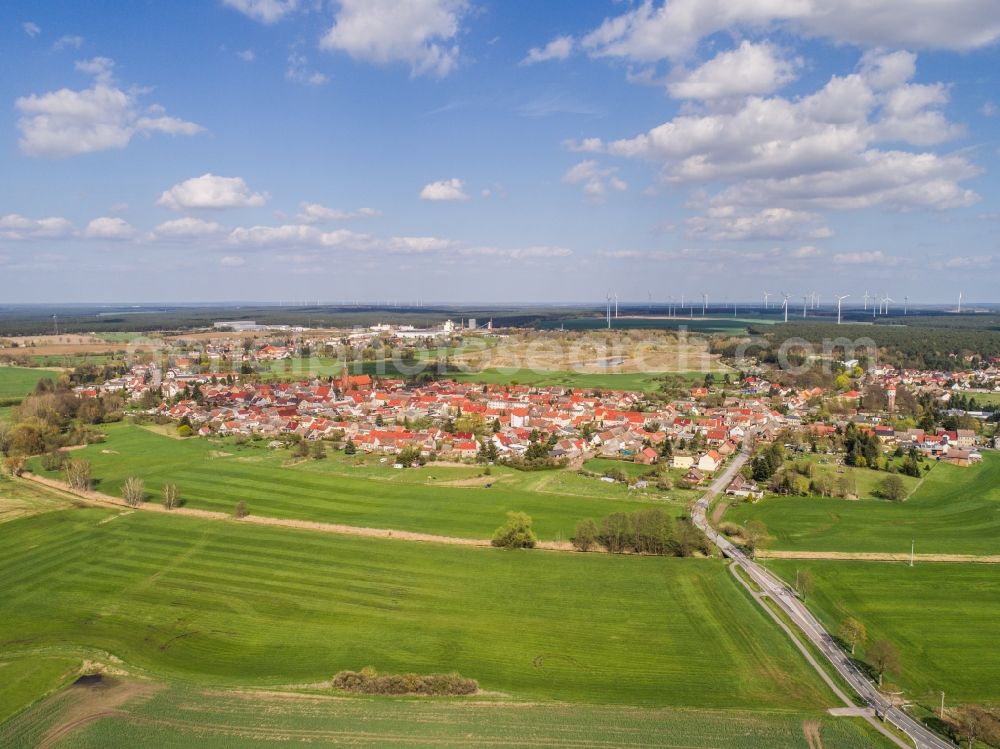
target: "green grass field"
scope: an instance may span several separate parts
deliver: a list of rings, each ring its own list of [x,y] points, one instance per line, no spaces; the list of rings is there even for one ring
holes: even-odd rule
[[[985,453],[983,464],[964,468],[938,463],[911,496],[903,503],[874,500],[852,501],[826,498],[772,497],[753,505],[744,503],[732,506],[726,513],[725,520],[737,523],[753,518],[763,521],[772,537],[769,549],[827,551],[908,552],[913,539],[918,553],[1000,554],[1000,453]]]
[[[26,516],[56,509],[61,509],[71,506],[72,500],[66,496],[57,493],[43,487],[30,484],[24,481],[15,481],[0,474],[0,523]]]
[[[0,399],[20,399],[33,390],[40,379],[48,377],[54,380],[58,377],[58,373],[49,370],[0,366]]]
[[[466,372],[456,371],[448,372],[446,376],[460,382],[472,382],[498,385],[515,384],[544,387],[549,386],[560,386],[577,389],[590,390],[612,390],[645,392],[658,390],[666,373],[580,373],[569,371],[544,371],[525,369],[485,369],[478,372]],[[683,372],[676,374],[692,382],[704,380],[705,372]]]
[[[815,730],[826,749],[876,749],[892,746],[860,721],[833,717],[820,713],[657,709],[541,704],[491,700],[420,700],[340,698],[316,694],[280,695],[199,689],[171,684],[151,695],[140,695],[121,707],[120,711],[81,728],[56,744],[61,749],[80,749],[84,747],[145,746],[180,749],[196,746],[212,749],[264,749],[301,741],[312,745],[455,746],[591,747],[726,747],[730,749],[811,749],[804,731]],[[0,742],[12,749],[35,747],[51,728],[65,723],[70,709],[113,693],[124,687],[74,688],[0,730]]]
[[[612,320],[612,328],[618,330],[626,329],[685,330],[697,334],[714,334],[737,335],[745,334],[748,326],[764,326],[781,322],[778,318],[760,315],[733,317],[731,307],[728,314],[719,314],[718,310],[713,310],[708,317],[701,317],[701,306],[699,301],[694,307],[695,313],[694,317],[637,317],[617,318]],[[556,329],[563,327],[567,330],[603,330],[608,326],[604,316],[595,316],[542,322],[538,327],[542,329]]]
[[[807,604],[834,633],[844,617],[855,616],[865,624],[870,642],[883,638],[894,644],[901,656],[902,672],[891,676],[904,690],[907,697],[935,707],[943,690],[950,704],[969,702],[1000,704],[1000,661],[992,655],[996,652],[997,623],[1000,619],[1000,571],[993,565],[925,563],[912,568],[902,563],[880,563],[773,560],[767,566],[792,582],[798,568],[812,571],[816,587]]]
[[[320,461],[307,460],[287,468],[291,453],[254,446],[236,446],[230,441],[176,440],[137,426],[118,424],[107,427],[108,440],[73,453],[91,461],[97,490],[118,497],[122,482],[132,474],[144,479],[150,499],[157,502],[163,483],[174,482],[189,507],[230,512],[241,499],[252,514],[489,539],[511,509],[527,512],[532,518],[541,539],[569,539],[578,520],[649,506],[644,502],[663,500],[637,498],[622,485],[612,486],[565,471],[523,472],[493,466],[493,476],[484,477],[482,467],[449,467],[430,464],[420,469],[395,470],[370,458],[357,468],[339,455]],[[44,474],[37,460],[30,463],[31,469]],[[674,505],[679,513],[685,500],[680,498]]]
[[[343,669],[372,665],[385,673],[454,671],[479,680],[481,688],[526,698],[641,705],[768,709],[815,709],[830,705],[833,699],[797,653],[717,560],[521,552],[369,539],[157,514],[73,508],[0,523],[0,577],[5,583],[0,603],[0,640],[6,658],[41,652],[54,656],[110,653],[132,669],[209,684],[268,686],[316,683]]]

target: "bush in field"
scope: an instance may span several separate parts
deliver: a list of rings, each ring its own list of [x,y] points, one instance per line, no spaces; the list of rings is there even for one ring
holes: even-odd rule
[[[23,473],[25,461],[23,457],[19,456],[13,456],[5,459],[4,462],[4,469],[13,477],[18,477]]]
[[[378,675],[374,668],[369,666],[359,672],[349,671],[342,671],[335,675],[332,681],[334,688],[361,694],[390,695],[407,695],[411,694],[441,696],[447,696],[475,694],[478,690],[478,683],[474,680],[463,677],[456,673],[420,675],[412,673],[389,675]]]
[[[237,519],[245,518],[249,513],[248,508],[245,501],[240,500],[235,507],[234,514]]]
[[[893,501],[902,501],[906,495],[906,489],[901,478],[897,475],[888,475],[881,483],[879,487],[879,495],[888,500]]]
[[[121,491],[122,496],[128,506],[133,507],[137,507],[141,505],[145,499],[145,486],[143,480],[137,477],[131,476],[126,479],[122,486]]]
[[[580,551],[588,551],[598,544],[599,529],[596,523],[593,519],[588,518],[577,523],[572,541],[573,547]]]
[[[66,454],[56,449],[54,449],[41,456],[40,462],[43,469],[51,472],[60,470],[65,462]]]
[[[71,489],[79,491],[84,491],[89,490],[91,483],[91,466],[90,462],[84,459],[70,459],[64,465],[64,471],[66,476],[66,480]]]
[[[508,519],[506,523],[496,530],[491,542],[493,546],[507,549],[524,548],[533,548],[537,544],[537,539],[531,527],[532,523],[531,517],[522,512],[512,512],[507,513]]]

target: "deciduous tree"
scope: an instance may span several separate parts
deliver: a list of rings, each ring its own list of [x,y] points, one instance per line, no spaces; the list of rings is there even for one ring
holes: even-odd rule
[[[532,520],[525,512],[507,512],[508,521],[496,530],[491,541],[492,545],[496,547],[511,549],[522,548],[532,548],[537,544],[537,539],[532,529]]]
[[[899,663],[898,654],[894,646],[886,640],[877,640],[866,650],[866,657],[875,669],[878,676],[878,685],[882,686],[883,675],[888,672],[893,672],[899,669]]]
[[[867,639],[867,631],[865,625],[859,619],[852,617],[848,617],[841,623],[838,634],[840,638],[851,646],[851,655],[854,655],[856,646],[864,643]]]

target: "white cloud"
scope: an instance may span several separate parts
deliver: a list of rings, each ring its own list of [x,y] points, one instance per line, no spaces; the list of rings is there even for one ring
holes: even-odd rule
[[[650,0],[644,2],[617,16],[608,19],[582,39],[582,46],[595,56],[621,57],[637,63],[650,63],[665,59],[683,59],[696,49],[700,40],[720,31],[760,31],[789,30],[837,42],[872,47],[969,50],[989,45],[1000,39],[1000,4],[990,0],[842,0],[834,3],[827,0],[670,0],[657,4]]]
[[[83,233],[84,238],[93,239],[125,240],[135,237],[135,231],[128,222],[121,218],[113,217],[100,217],[90,221]]]
[[[530,247],[518,248],[474,247],[460,249],[457,254],[469,257],[491,257],[514,260],[548,259],[568,257],[573,254],[571,249],[558,246],[528,246]]]
[[[22,29],[28,36],[33,38],[41,32],[41,29],[36,23],[29,21],[22,23]]]
[[[302,83],[307,85],[318,86],[326,84],[330,80],[328,76],[310,67],[309,62],[306,56],[295,50],[290,53],[288,60],[288,65],[285,75],[286,79],[295,82]]]
[[[64,35],[57,40],[53,45],[53,50],[60,51],[66,49],[80,49],[84,41],[84,37],[77,35]]]
[[[53,239],[69,237],[73,232],[73,226],[67,219],[60,217],[50,217],[39,219],[30,219],[18,214],[8,214],[0,218],[0,239],[12,240]]]
[[[429,183],[423,187],[420,193],[420,198],[427,201],[465,201],[470,198],[464,191],[464,185],[462,180],[458,178],[438,181]]]
[[[237,51],[235,55],[245,62],[252,62],[255,60],[256,56],[253,50],[249,49]]]
[[[315,227],[301,225],[259,226],[233,228],[227,240],[230,244],[239,245],[266,246],[323,245],[323,233]]]
[[[303,202],[296,218],[300,223],[309,224],[317,224],[381,216],[381,212],[376,209],[362,207],[354,211],[347,211],[329,208],[317,203]]]
[[[566,35],[554,38],[543,47],[530,49],[527,55],[521,62],[522,65],[530,65],[546,61],[557,60],[561,61],[567,59],[572,52],[574,44],[573,37]]]
[[[19,145],[22,152],[30,156],[58,158],[105,150],[125,148],[136,134],[193,135],[204,130],[198,124],[162,115],[162,108],[154,106],[146,111],[160,116],[146,116],[139,111],[138,92],[122,90],[114,84],[112,72],[114,63],[106,57],[77,62],[77,70],[94,76],[95,82],[91,88],[78,91],[65,88],[55,91],[18,98],[14,104],[22,115],[17,122],[21,135]]]
[[[661,163],[663,181],[674,184],[730,184],[716,199],[717,204],[805,209],[830,208],[858,208],[870,206],[949,208],[971,204],[978,199],[975,193],[959,185],[979,172],[962,156],[878,149],[880,141],[926,145],[959,135],[962,129],[947,121],[939,108],[948,98],[944,86],[907,83],[912,68],[907,57],[894,54],[884,63],[880,56],[867,55],[853,74],[832,77],[820,91],[795,99],[750,96],[737,107],[683,114],[641,135],[608,143],[605,150],[616,155]]]
[[[706,236],[713,240],[776,239],[791,239],[798,238],[821,239],[830,237],[832,232],[822,223],[822,217],[814,213],[777,207],[766,208],[754,213],[745,213],[733,206],[716,205],[709,208],[707,215],[692,217],[687,220],[689,236]]]
[[[564,146],[569,150],[575,152],[585,152],[594,153],[601,152],[604,146],[600,138],[594,137],[590,137],[579,140],[568,140],[564,141]]]
[[[887,255],[882,251],[878,251],[866,251],[835,254],[833,260],[835,264],[844,265],[863,265],[892,266],[900,264],[900,258]]]
[[[401,254],[418,254],[437,253],[457,247],[453,241],[434,237],[392,237],[383,239],[345,229],[324,231],[314,226],[295,224],[276,226],[256,226],[235,228],[226,240],[230,245],[263,248],[298,248],[335,249],[348,252],[377,252]]]
[[[266,193],[253,193],[244,180],[238,177],[222,177],[207,173],[199,177],[191,178],[175,185],[160,195],[157,204],[173,210],[196,209],[219,209],[245,207],[258,207],[264,205],[268,198]]]
[[[744,41],[735,49],[723,52],[690,72],[678,67],[672,74],[667,85],[668,91],[674,98],[707,100],[753,94],[769,94],[794,79],[799,62],[784,59],[772,45],[766,43],[756,44]]]
[[[617,168],[601,168],[596,160],[583,160],[572,167],[562,176],[562,183],[576,185],[582,185],[584,193],[589,197],[596,200],[602,200],[607,194],[609,190],[622,191],[627,190],[627,184],[623,180],[616,176]]]
[[[223,0],[224,4],[259,22],[266,24],[271,24],[281,20],[286,16],[295,11],[298,6],[298,0]]]
[[[343,51],[354,59],[382,64],[397,62],[410,63],[412,75],[430,74],[443,76],[454,70],[459,58],[459,45],[452,42],[459,32],[460,21],[468,8],[468,0],[340,0],[333,27],[323,36],[320,44],[323,49]]]
[[[243,257],[234,255],[228,255],[222,257],[219,262],[222,267],[239,267],[245,265],[245,260]]]
[[[996,256],[988,255],[977,255],[973,256],[958,256],[950,258],[940,265],[945,269],[957,269],[961,270],[972,269],[982,269],[991,268],[994,264],[996,260]]]
[[[207,221],[199,218],[185,217],[164,222],[157,226],[153,232],[156,237],[163,238],[197,238],[215,235],[223,231],[224,227],[219,223]]]
[[[796,259],[802,259],[820,256],[823,253],[816,247],[811,245],[807,245],[791,250],[788,254],[789,256]]]

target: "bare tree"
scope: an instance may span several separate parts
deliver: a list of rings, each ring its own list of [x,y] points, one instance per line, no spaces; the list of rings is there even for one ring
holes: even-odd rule
[[[171,484],[165,484],[162,491],[162,499],[163,505],[166,510],[170,510],[178,506],[179,497],[177,488],[175,484],[169,483]]]
[[[744,534],[751,552],[751,556],[755,559],[757,549],[763,545],[768,536],[767,526],[761,521],[757,520],[751,520],[747,523]]]
[[[71,489],[79,491],[86,491],[90,489],[91,483],[91,466],[90,462],[84,459],[72,459],[65,462],[64,469],[67,482]]]
[[[883,680],[883,675],[887,672],[897,671],[899,667],[899,663],[898,654],[894,646],[886,640],[877,640],[866,650],[866,656],[875,668],[878,675],[878,684],[881,688]]]
[[[850,644],[851,648],[851,655],[854,656],[856,645],[865,643],[867,637],[867,633],[865,625],[860,620],[850,617],[843,621],[839,629],[839,635],[842,640]]]
[[[237,503],[235,510],[235,517],[239,519],[245,517],[249,514],[247,506],[245,501],[241,500]]]
[[[7,471],[13,477],[21,476],[24,470],[25,461],[23,457],[19,456],[12,456],[4,459],[4,465]]]
[[[960,709],[958,713],[958,732],[960,736],[968,740],[970,749],[974,746],[977,738],[990,745],[995,745],[1000,738],[1000,721],[990,713],[975,705],[969,705]]]
[[[127,505],[131,507],[139,507],[145,499],[145,486],[143,480],[137,477],[131,476],[126,479],[121,488],[121,493]]]

